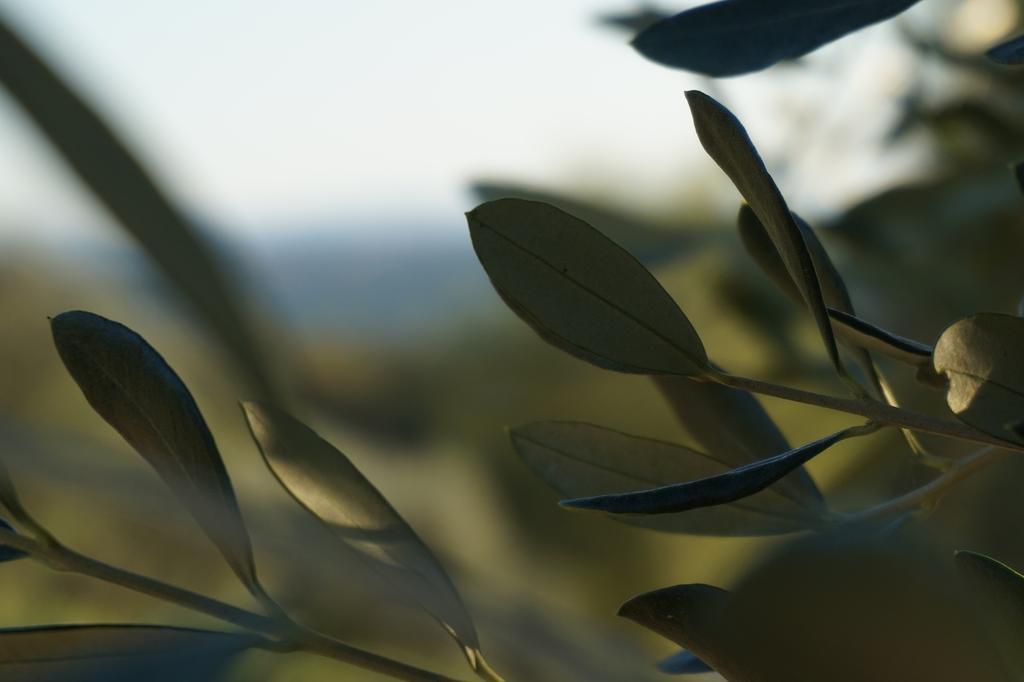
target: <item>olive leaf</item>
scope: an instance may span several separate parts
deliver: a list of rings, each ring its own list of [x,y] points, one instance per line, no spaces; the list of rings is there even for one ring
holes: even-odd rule
[[[570,354],[607,369],[630,373],[704,375],[709,365],[702,343],[689,321],[656,279],[631,255],[588,224],[559,209],[543,203],[518,199],[501,199],[482,204],[466,215],[476,254],[494,286],[508,306],[548,342]]]
[[[1024,673],[1024,652],[1021,647],[1024,637],[1024,576],[1000,561],[979,553],[961,550],[955,553],[956,566],[966,585],[977,599],[984,614],[991,634],[1003,650],[1003,654],[1009,664]]]
[[[741,643],[733,638],[728,624],[723,618],[730,596],[728,592],[719,588],[702,584],[689,584],[660,589],[634,597],[620,607],[618,615],[633,621],[679,645],[731,681],[748,679],[737,676],[736,663],[744,660]]]
[[[845,311],[829,308],[828,313],[838,334],[843,338],[860,347],[911,365],[920,366],[931,362],[933,348],[920,342],[900,336],[861,319],[855,315]]]
[[[0,544],[0,563],[1,563],[26,557],[27,555],[24,551],[11,547]],[[16,533],[16,530],[6,521],[0,518],[0,529],[10,532]]]
[[[1024,162],[1020,162],[1013,165],[1012,171],[1017,184],[1018,189],[1024,194]]]
[[[703,453],[679,445],[630,435],[593,425],[574,422],[538,422],[514,429],[510,434],[513,446],[521,458],[537,475],[562,496],[574,498],[607,494],[627,489],[643,489],[718,475],[731,469],[730,464]],[[741,501],[673,516],[622,516],[622,521],[663,531],[717,535],[752,535],[794,532],[821,523],[817,514],[781,494],[776,488],[769,488]]]
[[[63,363],[93,409],[125,439],[155,470],[192,515],[223,555],[238,577],[255,596],[263,594],[256,575],[250,540],[228,475],[210,430],[187,387],[156,350],[137,333],[122,324],[86,311],[69,311],[51,319],[53,339]]]
[[[0,82],[22,107],[78,176],[145,252],[214,333],[246,374],[255,389],[266,395],[272,395],[272,381],[256,340],[237,302],[238,298],[224,272],[223,265],[188,218],[165,195],[132,153],[95,111],[58,76],[0,17]]]
[[[733,182],[768,235],[782,260],[789,275],[815,320],[832,364],[840,375],[846,377],[846,372],[840,360],[832,328],[827,313],[818,273],[801,229],[741,123],[729,110],[707,95],[698,91],[690,91],[686,94],[701,145]]]
[[[658,663],[657,667],[660,672],[672,675],[683,675],[700,674],[713,672],[713,669],[693,653],[687,650],[682,650],[664,659]]]
[[[934,349],[934,370],[948,378],[947,403],[952,412],[964,422],[991,435],[1023,445],[1024,437],[1013,428],[1024,420],[1024,318],[1003,314],[985,313],[962,319],[949,327],[942,333]]]
[[[471,187],[471,192],[483,202],[506,198],[515,198],[554,205],[596,228],[604,235],[634,256],[646,267],[651,268],[672,260],[688,249],[692,249],[700,239],[705,239],[713,233],[709,231],[702,233],[695,229],[681,229],[657,224],[638,216],[632,215],[604,206],[597,202],[565,194],[518,184],[494,182],[476,182]]]
[[[702,382],[680,377],[660,376],[653,379],[675,413],[678,420],[703,449],[718,460],[734,467],[751,463],[772,454],[790,450],[790,444],[757,399],[748,392],[708,381]],[[800,467],[777,482],[771,489],[810,509],[820,509],[824,507],[822,495],[805,469]]]
[[[385,498],[345,455],[304,424],[276,407],[264,403],[242,402],[242,409],[253,437],[268,467],[285,490],[304,508],[328,527],[338,539],[370,557],[405,595],[412,598],[457,640],[474,669],[484,664],[474,624],[452,580],[427,546]]]
[[[795,59],[861,28],[895,16],[915,4],[919,0],[772,0],[723,0],[700,6],[655,23],[634,37],[633,46],[647,58],[664,65],[718,77],[739,75],[764,69],[784,60]]]
[[[133,682],[142,679],[152,682],[176,682],[180,680],[212,680],[234,656],[261,643],[261,638],[251,635],[171,627],[139,625],[67,625],[0,629],[0,677],[6,682]]]
[[[763,490],[833,445],[847,438],[863,435],[877,430],[878,426],[867,424],[847,428],[798,448],[719,474],[692,481],[645,490],[563,500],[561,505],[566,507],[600,511],[616,514],[666,514],[733,502],[740,500]]]
[[[1010,66],[1018,66],[1024,64],[1024,36],[1018,36],[1003,42],[986,51],[986,57],[990,60],[998,64]]]

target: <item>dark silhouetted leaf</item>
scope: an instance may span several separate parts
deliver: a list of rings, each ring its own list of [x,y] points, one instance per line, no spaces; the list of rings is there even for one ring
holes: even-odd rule
[[[877,429],[872,424],[848,428],[790,451],[737,468],[726,473],[688,482],[645,490],[566,500],[561,503],[565,507],[602,511],[615,514],[662,514],[679,512],[737,501],[761,491],[833,445],[846,438],[866,434]]]
[[[607,369],[631,373],[699,375],[707,370],[707,357],[696,331],[671,297],[637,260],[588,224],[552,206],[520,199],[503,199],[482,204],[467,215],[473,244],[479,259],[494,286],[505,302],[545,340],[570,354]]]
[[[216,680],[234,656],[262,642],[258,636],[168,627],[133,625],[73,625],[24,628],[0,630],[0,677],[6,682],[153,682],[179,682],[183,680]]]
[[[1013,174],[1017,184],[1019,190],[1024,194],[1024,163],[1018,163],[1013,166]]]
[[[0,544],[0,563],[23,558],[27,556],[25,552],[11,547]],[[10,532],[15,533],[16,531],[9,523],[2,519],[0,519],[0,528]]]
[[[986,56],[992,61],[1001,65],[1014,66],[1024,65],[1024,36],[1019,36],[997,45],[986,52]]]
[[[861,319],[852,314],[829,308],[829,315],[841,337],[867,350],[873,351],[911,365],[919,365],[930,363],[933,349],[925,344],[894,334]]]
[[[729,593],[716,587],[699,584],[691,584],[666,588],[634,597],[621,606],[618,614],[645,627],[683,647],[731,681],[744,682],[749,678],[736,675],[735,661],[743,661],[742,649],[736,649],[738,643],[730,636],[728,624],[722,620],[729,597]]]
[[[234,571],[254,595],[262,594],[256,577],[250,542],[230,480],[213,438],[193,398],[185,385],[155,349],[136,333],[124,325],[85,311],[72,311],[58,315],[51,320],[53,338],[61,359],[89,403],[156,471],[190,512],[225,557]]]
[[[784,60],[795,59],[861,28],[897,15],[915,4],[918,0],[753,0],[722,0],[691,9],[654,24],[639,34],[633,41],[634,47],[647,58],[664,65],[718,77],[739,75],[764,69]]]
[[[661,441],[633,436],[589,424],[568,422],[538,422],[515,429],[511,434],[513,446],[529,467],[563,497],[577,498],[661,486],[720,474],[731,470],[730,464],[685,447]],[[820,522],[817,515],[781,494],[774,488],[769,488],[740,502],[669,516],[622,516],[623,521],[664,531],[718,535],[753,535],[799,531]]]
[[[662,673],[674,675],[683,675],[700,674],[714,671],[711,667],[691,652],[686,650],[683,650],[659,662],[657,667]]]
[[[699,138],[705,150],[730,178],[768,234],[795,285],[815,320],[824,341],[830,360],[841,376],[846,376],[839,355],[815,266],[802,232],[741,123],[731,112],[712,98],[698,91],[688,91],[687,97]]]
[[[160,190],[143,167],[100,117],[54,73],[52,69],[22,41],[0,17],[0,81],[24,109],[83,182],[123,226],[179,291],[237,361],[256,389],[267,395],[271,394],[271,382],[257,343],[236,303],[237,299],[214,254],[187,219]]]
[[[702,448],[716,459],[732,467],[738,467],[791,449],[790,445],[777,426],[755,397],[749,393],[713,382],[701,382],[682,377],[659,376],[653,379],[673,409],[679,421]],[[819,490],[805,469],[801,467],[779,480],[771,489],[810,509],[820,509],[824,502]]]
[[[367,555],[388,571],[387,577],[431,615],[459,642],[472,666],[480,664],[479,644],[473,622],[450,578],[431,551],[378,490],[358,470],[346,456],[305,425],[279,409],[263,403],[243,402],[242,407],[250,429],[268,467],[281,484],[298,503],[321,521],[342,541]]]
[[[1016,316],[997,314],[980,314],[956,322],[945,330],[934,348],[934,369],[948,378],[947,402],[951,410],[964,422],[980,430],[1002,439],[1024,444],[1024,438],[1012,429],[1024,419],[1024,344],[1024,319]]]

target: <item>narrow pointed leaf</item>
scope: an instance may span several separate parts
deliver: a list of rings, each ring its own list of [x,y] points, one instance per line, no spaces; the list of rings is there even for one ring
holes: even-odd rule
[[[947,404],[956,416],[969,425],[997,437],[1024,445],[1024,437],[1013,428],[1024,420],[1024,318],[1001,314],[980,314],[956,322],[945,330],[934,348],[934,369],[948,378]]]
[[[701,382],[681,377],[660,376],[653,379],[671,406],[679,421],[702,448],[715,458],[733,467],[741,466],[790,449],[790,444],[757,399],[748,392],[721,385],[715,382]],[[813,510],[822,508],[824,504],[822,495],[805,469],[801,467],[784,477],[772,488],[801,505]]]
[[[718,77],[739,75],[764,69],[784,60],[795,59],[859,29],[895,16],[915,4],[919,0],[772,0],[723,0],[699,6],[654,24],[634,38],[633,46],[647,58],[664,65]]]
[[[245,650],[261,643],[261,638],[250,635],[167,627],[132,625],[69,625],[6,629],[0,630],[0,677],[6,682],[132,682],[142,679],[152,682],[176,682],[180,680],[213,680],[232,658]]]
[[[816,322],[830,360],[841,376],[845,375],[827,313],[818,274],[801,229],[741,123],[730,111],[712,98],[698,91],[688,91],[687,98],[701,144],[710,156],[730,178],[768,234],[801,296]]]
[[[691,652],[687,650],[681,650],[681,651],[659,662],[657,666],[659,671],[666,674],[675,675],[687,675],[708,673],[714,671],[711,667]]]
[[[1024,65],[1024,36],[1019,36],[997,45],[989,50],[986,55],[990,60],[998,64],[1009,66],[1015,66]]]
[[[1013,165],[1012,171],[1017,184],[1018,190],[1022,193],[1024,193],[1024,162],[1020,162]]]
[[[971,584],[986,593],[991,601],[1000,603],[1017,613],[1022,626],[1024,626],[1024,575],[992,557],[971,551],[961,550],[955,556],[958,569]]]
[[[897,335],[863,320],[852,314],[829,308],[829,315],[840,336],[862,348],[881,354],[905,363],[917,366],[931,362],[933,348],[920,342]]]
[[[54,72],[0,17],[0,82],[26,112],[82,181],[142,248],[234,358],[258,391],[270,396],[272,388],[268,370],[249,326],[237,303],[238,299],[215,254],[187,218],[163,193],[142,165],[97,113]]]
[[[743,680],[747,679],[734,676],[734,661],[742,660],[741,649],[735,649],[738,644],[730,634],[728,623],[723,620],[730,597],[728,592],[716,587],[700,584],[689,584],[661,589],[634,597],[621,606],[618,615],[633,621],[681,646],[730,680]]]
[[[565,507],[593,510],[616,514],[661,514],[681,512],[698,508],[735,502],[761,491],[841,440],[873,431],[876,427],[866,425],[848,428],[790,451],[717,475],[693,481],[646,490],[566,500],[561,503]]]
[[[473,246],[494,287],[508,305],[544,339],[564,351],[599,366],[616,371],[649,374],[701,375],[707,370],[707,358],[700,339],[687,318],[660,284],[635,258],[586,223],[548,204],[516,199],[502,199],[483,204],[467,215]]]
[[[237,575],[254,594],[261,594],[253,562],[251,545],[230,480],[210,430],[187,387],[156,350],[139,335],[124,325],[86,311],[70,311],[51,319],[52,336],[62,361],[93,409],[125,439],[156,471],[193,516],[224,556]]]
[[[588,424],[571,422],[538,422],[515,429],[511,434],[512,443],[518,454],[531,469],[563,497],[583,497],[660,486],[721,474],[732,469],[729,464],[688,448],[666,442],[634,436]],[[663,531],[713,535],[753,535],[792,532],[804,529],[821,521],[813,513],[782,495],[772,487],[739,502],[678,515],[640,516],[623,516],[620,520]]]
[[[387,567],[387,577],[396,581],[396,587],[419,602],[420,606],[441,623],[460,644],[472,664],[479,654],[479,644],[473,622],[449,576],[430,550],[385,498],[346,456],[308,427],[285,412],[264,403],[244,402],[242,407],[252,435],[272,473],[297,502],[326,525],[339,539]]]

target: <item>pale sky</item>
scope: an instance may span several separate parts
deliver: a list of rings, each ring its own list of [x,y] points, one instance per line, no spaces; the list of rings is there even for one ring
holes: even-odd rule
[[[327,0],[190,2],[183,0],[0,0],[0,10],[105,113],[181,202],[229,233],[337,216],[340,229],[364,229],[390,221],[432,223],[450,214],[453,228],[461,229],[461,214],[472,206],[464,188],[474,177],[507,178],[556,188],[595,183],[637,203],[673,201],[673,195],[706,187],[713,168],[699,151],[683,96],[684,89],[704,86],[698,78],[648,63],[627,46],[627,35],[596,25],[595,15],[631,8],[629,0],[520,0],[514,3],[461,0],[370,2]],[[747,123],[769,160],[793,140],[777,123],[799,105],[819,109],[821,128],[802,145],[801,161],[810,163],[828,138],[843,132],[860,154],[809,191],[802,179],[791,190],[822,205],[854,195],[878,176],[879,158],[862,147],[891,111],[885,100],[906,76],[901,55],[883,25],[824,49],[814,59],[844,65],[827,78],[763,74],[720,83],[725,97]],[[0,229],[102,230],[103,219],[10,101],[0,95]],[[841,128],[850,106],[863,107],[877,105],[854,134]],[[734,200],[724,177],[714,181],[728,201]]]

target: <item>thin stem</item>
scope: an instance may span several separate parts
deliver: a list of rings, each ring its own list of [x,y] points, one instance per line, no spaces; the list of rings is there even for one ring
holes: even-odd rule
[[[20,550],[54,568],[95,578],[196,611],[247,630],[280,640],[294,648],[327,657],[408,682],[457,682],[452,678],[417,668],[346,644],[292,622],[260,615],[190,591],[98,561],[60,545],[51,546],[0,528],[0,544]]]
[[[949,488],[980,471],[1008,453],[1006,449],[991,447],[985,447],[961,459],[947,472],[928,483],[901,496],[860,512],[845,517],[845,521],[857,522],[890,515],[912,510],[939,499]]]
[[[1024,450],[1024,446],[1000,439],[960,423],[897,407],[873,400],[836,397],[723,373],[707,374],[707,379],[730,387],[801,403],[814,405],[837,411],[858,415],[874,421],[902,427],[913,430],[937,434],[961,440],[995,446],[1011,450]]]

